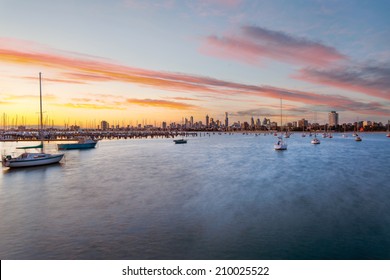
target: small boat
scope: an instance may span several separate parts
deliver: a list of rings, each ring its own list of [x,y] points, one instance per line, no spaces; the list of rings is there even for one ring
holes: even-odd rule
[[[63,158],[64,154],[49,154],[43,152],[43,131],[42,95],[41,77],[41,73],[39,73],[40,98],[40,130],[39,128],[40,136],[40,145],[34,146],[21,147],[17,147],[17,149],[40,149],[40,152],[32,153],[28,152],[24,152],[24,153],[16,157],[12,157],[11,155],[7,155],[2,157],[2,164],[4,167],[8,167],[12,168],[17,167],[26,167],[39,166],[57,163]]]
[[[362,138],[361,137],[357,135],[355,139],[355,141],[362,141]]]
[[[59,150],[63,150],[80,149],[88,149],[95,148],[96,145],[98,141],[90,138],[81,138],[75,143],[57,144]]]
[[[320,144],[320,141],[317,137],[316,139],[316,134],[315,137],[311,140],[311,144]]]
[[[390,137],[390,120],[388,120],[387,128],[387,132],[386,137]]]
[[[284,142],[282,137],[278,137],[278,141],[274,144],[274,149],[277,150],[286,150],[287,148],[287,143]]]
[[[172,141],[176,144],[186,144],[187,142],[187,140],[183,139],[176,139],[178,140],[174,140]]]
[[[277,150],[287,150],[287,143],[283,141],[282,124],[282,99],[280,99],[280,108],[281,122],[280,129],[281,135],[277,138],[278,140],[274,145],[274,149]],[[289,138],[289,135],[287,131],[284,136],[285,138]],[[277,135],[277,133],[273,134],[276,135]]]

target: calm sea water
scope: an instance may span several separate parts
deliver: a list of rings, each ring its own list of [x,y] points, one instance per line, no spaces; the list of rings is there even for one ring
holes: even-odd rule
[[[362,134],[363,142],[355,142],[352,137],[346,138],[337,135],[332,139],[321,139],[321,145],[312,145],[308,137],[304,138],[298,133],[288,139],[288,151],[273,151],[274,136],[237,135],[224,134],[189,138],[188,144],[176,145],[169,139],[149,139],[101,141],[96,149],[81,151],[67,151],[65,160],[60,165],[13,170],[3,169],[0,175],[0,259],[390,259],[390,139],[383,134]],[[15,143],[0,143],[1,150],[13,150]]]

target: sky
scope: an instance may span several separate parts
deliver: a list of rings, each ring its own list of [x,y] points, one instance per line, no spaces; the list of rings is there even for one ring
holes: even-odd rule
[[[39,105],[39,87],[38,74],[42,73],[43,106],[45,122],[59,126],[70,124],[89,126],[100,124],[102,120],[121,125],[152,124],[160,125],[162,121],[181,123],[184,118],[205,122],[205,115],[222,120],[227,111],[231,123],[237,121],[249,121],[251,117],[280,122],[280,99],[283,109],[283,122],[291,122],[304,118],[312,122],[327,123],[329,111],[338,111],[340,123],[371,120],[386,123],[390,115],[390,1],[386,0],[310,0],[253,0],[153,0],[66,0],[0,0],[0,124],[37,124]]]

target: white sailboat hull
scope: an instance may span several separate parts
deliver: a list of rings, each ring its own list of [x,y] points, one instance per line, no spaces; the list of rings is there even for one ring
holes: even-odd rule
[[[287,144],[283,143],[285,144],[275,144],[274,147],[275,150],[286,150],[287,148]]]
[[[32,153],[28,153],[25,157],[21,156],[16,158],[3,158],[3,166],[12,168],[25,167],[39,166],[52,164],[60,162],[64,155],[65,154],[56,154]]]

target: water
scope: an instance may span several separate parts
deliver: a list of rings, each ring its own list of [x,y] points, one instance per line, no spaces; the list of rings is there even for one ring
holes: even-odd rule
[[[58,165],[14,170],[3,169],[0,175],[0,259],[390,259],[390,139],[381,134],[363,134],[363,142],[355,142],[351,136],[345,139],[338,135],[331,139],[321,139],[321,145],[312,145],[308,137],[304,138],[298,133],[288,139],[288,151],[273,151],[274,136],[268,136],[215,134],[210,136],[189,138],[188,144],[176,145],[169,139],[142,139],[101,141],[96,149],[81,151],[68,151],[64,162]],[[0,143],[1,150],[14,148],[15,143]]]

